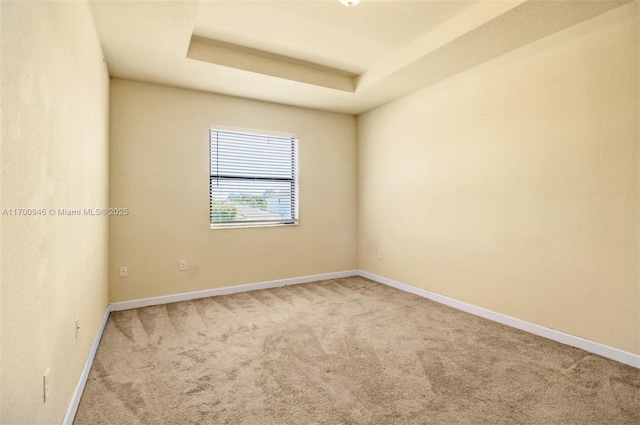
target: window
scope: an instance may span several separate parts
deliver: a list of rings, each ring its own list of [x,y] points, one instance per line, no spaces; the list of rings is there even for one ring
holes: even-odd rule
[[[212,228],[288,225],[298,224],[297,173],[297,137],[211,129],[209,137],[210,143],[210,223]]]

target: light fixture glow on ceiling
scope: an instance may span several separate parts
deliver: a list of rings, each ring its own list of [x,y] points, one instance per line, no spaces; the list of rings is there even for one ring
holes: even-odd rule
[[[359,4],[361,0],[339,0],[341,4],[342,4],[347,7],[351,7],[355,6]]]

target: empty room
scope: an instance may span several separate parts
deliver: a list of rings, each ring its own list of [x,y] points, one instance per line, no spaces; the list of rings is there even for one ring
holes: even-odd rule
[[[0,425],[21,424],[640,424],[640,0],[387,1],[377,0],[56,0],[46,1],[0,0],[1,143],[0,155]]]

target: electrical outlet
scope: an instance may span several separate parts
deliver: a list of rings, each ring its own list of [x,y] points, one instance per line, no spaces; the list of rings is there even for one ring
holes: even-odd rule
[[[46,403],[49,397],[50,386],[50,382],[49,378],[50,368],[48,368],[45,372],[43,376],[43,403]]]
[[[377,257],[380,259],[384,258],[383,257],[383,249],[381,248],[378,249]]]
[[[79,317],[75,319],[75,339],[78,339],[80,327],[79,322]]]
[[[128,275],[128,270],[127,266],[121,266],[119,269],[119,277],[122,278],[126,278]]]
[[[182,271],[186,271],[187,269],[187,261],[185,260],[180,260],[179,266],[179,270]]]

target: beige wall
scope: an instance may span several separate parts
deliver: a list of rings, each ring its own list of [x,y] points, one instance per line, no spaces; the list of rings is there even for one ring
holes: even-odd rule
[[[358,117],[359,189],[358,268],[488,309],[634,353],[640,353],[639,198],[639,127],[638,6],[636,2],[551,36]],[[377,259],[377,249],[383,248],[383,259]]]
[[[2,97],[1,208],[106,208],[108,201],[108,76],[88,4],[84,2],[1,2]],[[62,421],[108,302],[107,262],[108,258],[108,219],[92,217],[54,217],[49,213],[45,216],[1,216],[2,231],[0,265],[2,270],[1,293],[1,403],[0,424],[56,424]],[[50,399],[43,404],[42,375],[50,367]],[[80,317],[80,338],[75,339],[75,317]]]
[[[112,217],[110,224],[110,301],[121,301],[264,281],[356,269],[356,145],[355,120],[353,116],[309,110],[130,81],[114,79],[111,83],[111,151],[110,206],[130,208],[128,217]],[[299,226],[262,228],[209,230],[209,158],[208,131],[211,124],[298,134],[299,138],[299,165],[300,183]],[[118,266],[128,266],[128,278],[118,278]],[[188,270],[180,273],[178,265],[181,259],[188,261]]]

